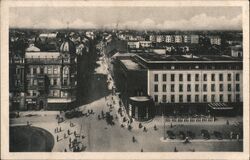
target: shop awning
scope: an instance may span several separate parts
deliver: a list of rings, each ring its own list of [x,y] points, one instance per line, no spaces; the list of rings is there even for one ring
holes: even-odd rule
[[[213,109],[216,110],[229,110],[234,108],[231,106],[226,105],[228,104],[222,103],[209,103],[208,106]]]

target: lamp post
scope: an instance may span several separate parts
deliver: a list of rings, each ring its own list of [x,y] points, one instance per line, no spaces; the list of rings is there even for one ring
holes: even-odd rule
[[[160,105],[162,108],[162,115],[163,129],[163,139],[165,140],[166,139],[165,134],[165,119],[163,109],[162,103],[160,103]]]

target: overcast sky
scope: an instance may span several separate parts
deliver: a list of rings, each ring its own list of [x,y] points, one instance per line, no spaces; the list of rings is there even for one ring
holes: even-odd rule
[[[196,30],[238,30],[242,29],[242,12],[240,7],[69,7],[67,8],[63,7],[59,8],[31,7],[10,8],[10,27],[29,28],[46,28],[51,29],[68,28],[81,28],[85,29],[94,28],[112,28],[117,27],[120,29],[151,29]]]

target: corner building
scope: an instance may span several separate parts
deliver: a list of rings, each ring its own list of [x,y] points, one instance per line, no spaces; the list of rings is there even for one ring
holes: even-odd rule
[[[218,113],[226,112],[230,110],[232,112],[242,112],[243,92],[243,82],[242,59],[225,56],[204,56],[180,55],[166,55],[146,54],[136,55],[138,61],[148,67],[147,75],[148,73],[148,85],[147,87],[148,95],[152,97],[156,106],[161,106],[166,111],[169,109],[172,113],[176,109],[181,112],[186,113],[199,111],[201,113],[211,112]],[[162,109],[157,111],[162,113]]]
[[[27,72],[26,77],[27,89],[26,102],[28,110],[32,109],[59,110],[68,109],[75,106],[76,100],[76,87],[77,83],[76,79],[77,71],[77,59],[75,54],[76,50],[73,42],[68,39],[62,43],[60,47],[59,52],[42,52],[38,51],[34,52],[26,52],[25,57]]]

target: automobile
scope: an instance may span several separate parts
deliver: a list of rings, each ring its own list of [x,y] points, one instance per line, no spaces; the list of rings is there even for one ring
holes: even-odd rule
[[[187,131],[187,137],[191,138],[192,139],[196,138],[195,137],[195,133],[191,132],[192,131]]]
[[[180,139],[183,140],[187,137],[186,136],[184,132],[182,131],[180,131],[179,134]]]
[[[222,136],[221,132],[215,131],[214,130],[214,135],[218,140],[222,140],[223,139]]]
[[[175,139],[176,138],[175,134],[171,131],[167,131],[168,138],[171,139]]]
[[[210,139],[210,135],[208,131],[204,129],[201,130],[201,136],[202,134],[203,138],[207,140]]]

